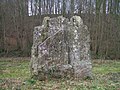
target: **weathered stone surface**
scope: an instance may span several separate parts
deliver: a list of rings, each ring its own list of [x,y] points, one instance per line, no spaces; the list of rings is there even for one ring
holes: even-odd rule
[[[60,16],[56,18],[44,17],[46,18],[44,18],[42,26],[38,26],[34,28],[33,37],[33,45],[31,51],[31,74],[38,79],[43,80],[48,77],[69,77],[82,78],[91,77],[91,71],[92,67],[90,57],[90,51],[89,53],[90,46],[89,41],[90,43],[90,35],[87,26],[83,24],[81,17],[77,16],[73,16],[70,20],[70,22],[68,19],[61,16]]]

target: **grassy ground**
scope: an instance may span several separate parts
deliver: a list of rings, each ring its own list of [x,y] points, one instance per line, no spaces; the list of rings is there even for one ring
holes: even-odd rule
[[[120,90],[120,61],[113,60],[115,61],[109,60],[93,60],[93,80],[78,80],[60,79],[51,79],[44,81],[37,81],[30,78],[29,65],[29,58],[1,58],[0,61],[0,90]]]

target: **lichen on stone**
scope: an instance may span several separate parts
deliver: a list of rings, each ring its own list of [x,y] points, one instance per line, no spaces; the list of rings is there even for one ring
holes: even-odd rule
[[[91,77],[92,75],[91,69],[92,69],[90,54],[90,35],[87,26],[83,24],[83,21],[80,16],[73,16],[70,20],[70,21],[66,18],[62,16],[60,16],[55,18],[45,17],[43,21],[42,26],[38,26],[34,28],[33,37],[33,43],[31,51],[31,65],[30,65],[32,76],[35,77],[40,80],[43,80],[48,77],[67,77],[71,78],[72,77],[80,79],[82,78],[89,77],[87,76]]]

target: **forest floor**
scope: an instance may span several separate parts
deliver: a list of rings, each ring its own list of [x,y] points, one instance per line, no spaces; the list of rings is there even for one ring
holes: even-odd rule
[[[38,81],[30,78],[30,73],[29,66],[30,58],[0,58],[0,90],[120,90],[120,60],[92,60],[93,70],[93,79],[91,80],[82,80],[58,79],[50,79],[43,81]]]

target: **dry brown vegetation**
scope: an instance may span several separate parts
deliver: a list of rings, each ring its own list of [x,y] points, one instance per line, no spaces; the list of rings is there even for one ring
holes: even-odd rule
[[[93,58],[120,59],[120,8],[120,0],[0,0],[0,56],[30,56],[30,52],[32,43],[32,35],[34,26],[41,25],[42,19],[46,16],[55,17],[59,15],[63,15],[69,18],[76,13],[76,14],[81,16],[84,21],[84,22],[89,28],[91,35],[91,50],[92,56]],[[70,4],[69,5],[69,6],[66,5]]]
[[[48,78],[48,79],[44,81],[40,81],[32,79],[31,80],[29,69],[29,62],[30,58],[1,58],[0,61],[0,90],[36,90],[119,90],[120,88],[120,62],[117,60],[98,60],[94,60],[92,61],[93,67],[93,79],[91,80],[83,80],[65,79],[58,79]]]

